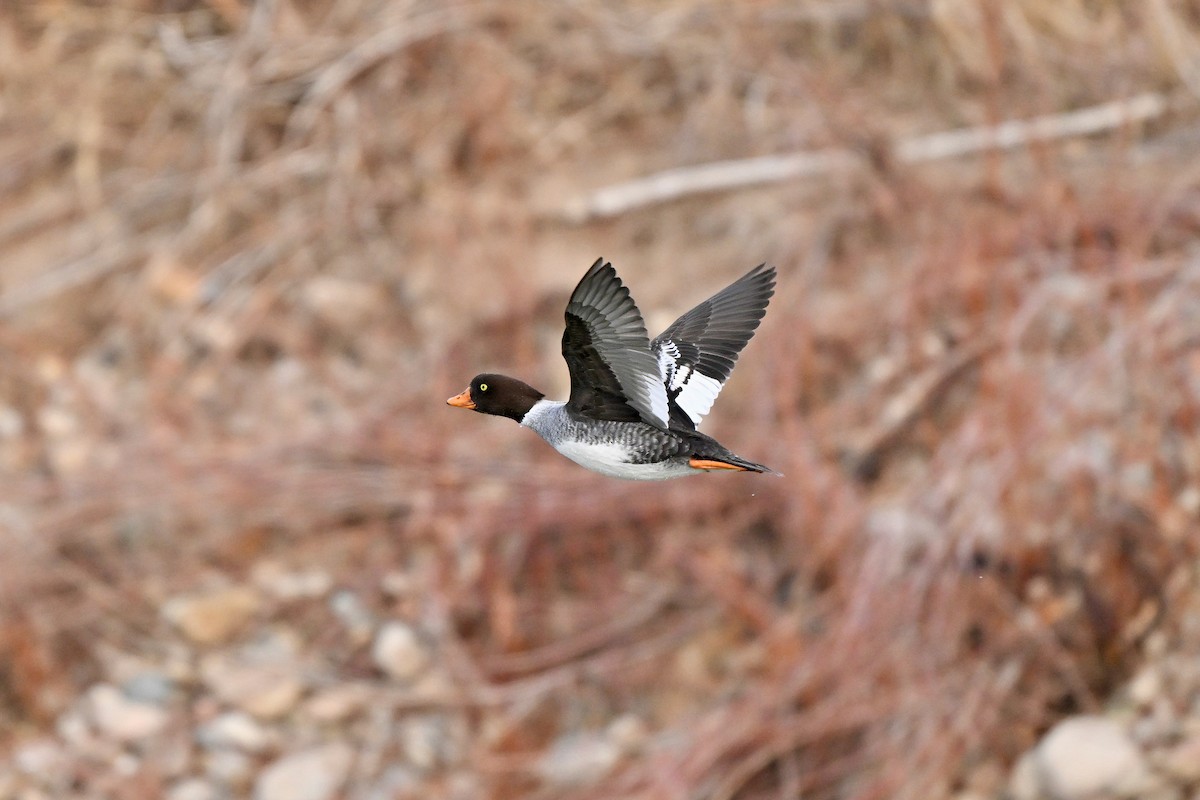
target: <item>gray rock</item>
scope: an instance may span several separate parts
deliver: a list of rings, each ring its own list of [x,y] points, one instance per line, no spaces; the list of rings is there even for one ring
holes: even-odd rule
[[[293,753],[276,760],[262,772],[255,786],[254,800],[329,800],[336,796],[346,781],[353,761],[354,752],[347,743],[337,742]]]
[[[132,700],[148,703],[153,705],[164,706],[171,700],[175,691],[175,681],[169,676],[161,672],[153,671],[142,671],[122,683],[121,688],[124,694]]]

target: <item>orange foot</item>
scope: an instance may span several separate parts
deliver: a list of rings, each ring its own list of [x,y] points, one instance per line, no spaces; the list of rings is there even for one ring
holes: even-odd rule
[[[702,459],[695,457],[691,457],[689,461],[689,466],[696,469],[707,470],[723,470],[748,471],[747,468],[724,462],[706,459]]]

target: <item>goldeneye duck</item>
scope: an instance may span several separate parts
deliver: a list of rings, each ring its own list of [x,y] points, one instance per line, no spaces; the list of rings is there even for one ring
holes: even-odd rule
[[[538,434],[561,454],[590,470],[609,476],[637,480],[661,480],[717,470],[774,473],[768,467],[739,457],[712,438],[695,430],[731,374],[738,356],[759,325],[774,290],[776,270],[763,264],[689,311],[651,342],[638,308],[612,266],[599,258],[578,283],[566,307],[562,352],[570,373],[570,396],[566,402],[546,400],[544,394],[516,378],[488,373],[477,375],[466,390],[446,401],[450,405],[516,420]]]

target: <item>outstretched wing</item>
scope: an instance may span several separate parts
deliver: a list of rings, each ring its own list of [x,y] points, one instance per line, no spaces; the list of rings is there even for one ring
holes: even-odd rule
[[[642,421],[663,429],[668,428],[668,405],[666,391],[655,355],[651,351],[643,319],[629,293],[610,264],[598,258],[575,288],[565,311],[566,325],[562,342],[562,351],[570,372],[571,390],[567,408],[598,420]]]
[[[658,362],[661,379],[667,390],[671,423],[694,429],[708,412],[734,367],[739,353],[752,337],[774,292],[776,269],[761,264],[735,282],[683,315],[651,342],[651,349]]]

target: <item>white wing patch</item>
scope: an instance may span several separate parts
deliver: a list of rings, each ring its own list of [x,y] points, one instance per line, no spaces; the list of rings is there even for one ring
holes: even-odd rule
[[[693,366],[681,366],[678,362],[681,356],[681,352],[677,344],[670,340],[662,340],[658,354],[659,367],[663,383],[671,394],[678,392],[675,401],[697,427],[701,420],[711,409],[723,385],[722,382],[698,372]]]
[[[674,374],[671,386],[672,391],[679,389],[679,393],[674,400],[687,415],[697,427],[701,420],[711,409],[723,386],[722,382],[701,373],[692,368],[685,367]]]

